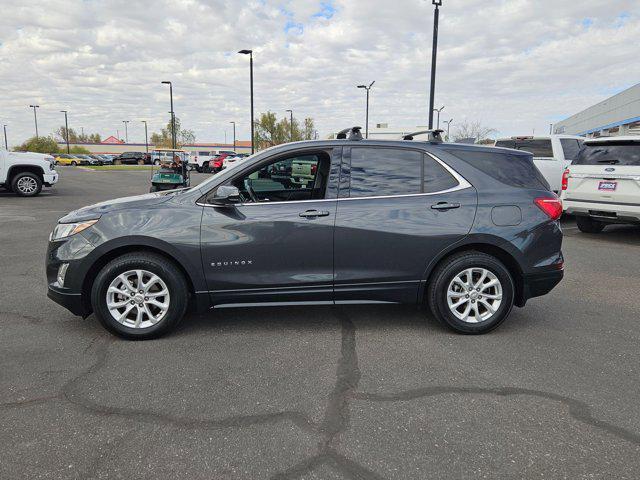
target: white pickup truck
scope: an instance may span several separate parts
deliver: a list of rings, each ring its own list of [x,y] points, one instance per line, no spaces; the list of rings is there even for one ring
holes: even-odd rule
[[[37,195],[41,192],[43,185],[49,187],[57,183],[59,176],[55,169],[54,158],[49,155],[37,153],[23,152],[12,152],[5,150],[0,150],[0,186],[20,196],[33,196]]]

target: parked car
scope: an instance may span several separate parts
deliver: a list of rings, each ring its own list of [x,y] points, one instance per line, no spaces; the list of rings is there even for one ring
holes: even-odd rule
[[[575,160],[565,172],[563,176],[561,196],[565,212],[576,216],[577,227],[584,233],[600,233],[606,225],[619,223],[640,224],[640,137],[628,136],[619,136],[593,139],[586,139]]]
[[[216,152],[208,150],[198,150],[190,153],[189,163],[192,164],[196,171],[200,173],[208,169],[209,162],[216,156]]]
[[[216,154],[210,162],[207,170],[211,172],[216,173],[223,169],[224,165],[224,160],[228,157],[236,154],[229,152],[221,152]]]
[[[224,157],[222,167],[224,169],[232,166],[243,161],[247,158],[247,156],[241,155],[235,154],[237,155],[231,155]]]
[[[392,303],[428,304],[435,317],[457,332],[477,334],[491,331],[506,319],[514,304],[522,308],[528,299],[548,293],[563,277],[562,232],[558,221],[563,208],[533,163],[532,154],[499,148],[442,143],[438,134],[430,142],[363,140],[356,126],[347,139],[295,142],[261,151],[239,166],[216,174],[196,187],[109,201],[77,210],[60,219],[49,240],[46,271],[49,297],[75,314],[85,316],[93,312],[106,329],[124,338],[154,338],[173,329],[188,310],[203,311],[228,305]],[[316,174],[301,186],[292,174],[287,178],[272,174],[273,166],[283,162],[314,164]]]
[[[37,195],[41,192],[43,186],[51,187],[57,183],[59,177],[55,169],[55,162],[54,157],[46,154],[23,152],[10,152],[6,150],[0,150],[0,187],[12,192],[20,196],[29,197]]]
[[[96,157],[92,155],[88,154],[75,154],[76,157],[82,159],[86,161],[88,165],[102,165],[102,161]]]
[[[126,152],[116,156],[113,160],[113,165],[131,164],[144,165],[147,157],[144,152]]]
[[[106,154],[98,154],[94,156],[98,157],[102,162],[102,165],[112,165],[114,156]]]
[[[60,154],[55,157],[55,165],[66,165],[70,166],[85,165],[89,164],[88,160],[79,157],[75,155],[69,154]]]
[[[178,149],[165,149],[159,148],[152,151],[150,155],[150,163],[157,166],[164,164],[170,164],[174,163],[177,157],[181,162],[185,162],[189,164],[190,157],[188,152]]]
[[[510,148],[530,152],[533,156],[534,162],[549,184],[552,191],[556,193],[560,193],[563,172],[571,163],[576,157],[584,139],[583,137],[567,135],[540,135],[538,136],[520,136],[498,139],[495,143],[496,147]]]

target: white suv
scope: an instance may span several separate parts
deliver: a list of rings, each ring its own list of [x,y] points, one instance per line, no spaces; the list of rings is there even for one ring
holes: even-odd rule
[[[563,175],[561,196],[565,212],[576,216],[577,225],[580,230],[587,233],[597,233],[602,231],[605,225],[615,223],[631,223],[640,224],[640,137],[620,136],[591,139],[586,139],[576,159]]]
[[[521,136],[498,139],[495,143],[495,147],[501,147],[527,151],[533,154],[534,163],[548,182],[551,190],[557,193],[560,192],[562,176],[564,171],[576,157],[584,139],[583,137],[567,135],[541,135],[539,136]]]

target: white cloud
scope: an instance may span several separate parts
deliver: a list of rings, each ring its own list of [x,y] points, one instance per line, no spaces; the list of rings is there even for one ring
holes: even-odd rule
[[[364,93],[354,86],[376,79],[371,99],[370,121],[405,126],[425,125],[433,8],[427,0],[252,0],[177,1],[71,0],[3,0],[0,22],[0,122],[7,123],[12,145],[33,134],[33,116],[27,105],[39,103],[39,132],[51,132],[63,123],[61,109],[69,109],[71,126],[107,136],[123,129],[122,120],[129,119],[130,140],[142,141],[143,127],[137,120],[148,119],[154,131],[168,120],[168,91],[159,81],[173,80],[176,113],[201,141],[222,140],[231,120],[237,121],[239,138],[248,138],[249,114],[248,58],[235,53],[243,47],[255,50],[256,112],[271,110],[284,117],[286,108],[293,108],[297,117],[313,116],[321,134],[364,121]],[[442,118],[481,120],[506,135],[548,130],[548,124],[570,115],[639,80],[636,39],[640,38],[640,3],[635,0],[585,0],[581,2],[548,0],[444,0],[441,17],[436,104],[446,106]]]

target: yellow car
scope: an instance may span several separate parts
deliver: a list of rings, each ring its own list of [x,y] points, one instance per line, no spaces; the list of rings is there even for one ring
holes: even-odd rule
[[[81,165],[85,165],[89,163],[86,159],[79,158],[69,154],[60,154],[55,157],[55,165],[69,165],[74,166]]]

